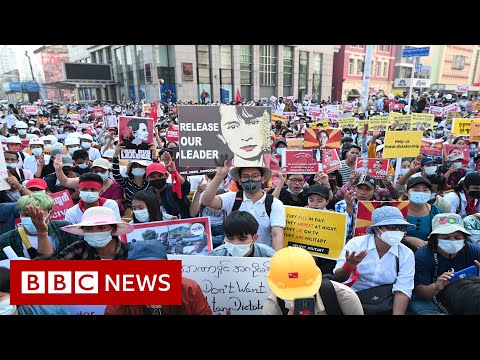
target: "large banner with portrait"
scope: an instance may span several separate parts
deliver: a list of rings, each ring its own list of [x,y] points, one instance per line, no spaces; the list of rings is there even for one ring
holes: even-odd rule
[[[152,160],[152,154],[150,147],[153,142],[153,137],[154,119],[148,118],[125,116],[120,116],[118,119],[118,130],[121,145],[126,147],[120,152],[120,159],[127,160]]]
[[[121,237],[121,241],[130,243],[140,241],[160,240],[165,247],[167,254],[191,255],[208,255],[213,248],[211,235],[210,222],[208,217],[200,217],[186,219],[133,224],[134,231]]]
[[[211,167],[222,166],[225,160],[237,167],[261,166],[268,167],[269,162],[265,155],[270,154],[270,143],[271,107],[243,106],[179,106],[178,113],[180,133],[180,166]]]

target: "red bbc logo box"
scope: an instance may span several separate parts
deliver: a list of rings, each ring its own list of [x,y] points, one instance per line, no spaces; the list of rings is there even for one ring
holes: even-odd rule
[[[11,287],[10,300],[13,305],[92,305],[98,304],[113,305],[178,305],[182,304],[181,295],[181,260],[125,260],[105,261],[97,260],[27,261],[11,260],[10,279]]]

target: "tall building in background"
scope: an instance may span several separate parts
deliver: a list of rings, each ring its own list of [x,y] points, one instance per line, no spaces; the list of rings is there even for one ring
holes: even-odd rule
[[[429,45],[398,45],[396,49],[395,64],[395,71],[394,88],[393,93],[396,95],[401,94],[404,92],[409,92],[412,72],[414,70],[413,87],[413,91],[421,92],[430,90],[431,82],[432,65],[434,61],[433,48]],[[414,47],[430,47],[430,51],[429,56],[415,57],[402,58],[402,53],[404,48],[411,48]]]
[[[2,74],[10,71],[15,69],[16,67],[16,63],[15,59],[16,59],[14,50],[10,47],[6,45],[1,45],[0,48],[0,74]]]

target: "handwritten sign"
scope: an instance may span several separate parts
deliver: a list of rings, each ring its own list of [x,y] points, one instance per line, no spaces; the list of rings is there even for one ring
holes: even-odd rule
[[[453,119],[453,134],[458,135],[469,136],[470,134],[470,130],[471,124],[473,120],[471,119]]]
[[[385,145],[383,155],[384,158],[412,157],[416,157],[420,152],[420,150],[422,139],[423,132],[419,131],[387,131],[385,138]]]
[[[64,191],[53,193],[49,195],[53,198],[54,204],[52,209],[53,213],[49,220],[64,220],[65,216],[67,210],[74,206],[74,203],[68,190],[64,190]]]
[[[286,138],[287,146],[288,149],[299,149],[299,150],[303,149],[303,144],[304,140],[300,138]]]
[[[360,201],[358,204],[357,216],[355,224],[354,232],[354,236],[361,236],[366,235],[366,230],[372,223],[372,214],[375,209],[384,202],[378,201]],[[401,211],[403,215],[405,220],[407,219],[409,201],[394,201],[392,202],[387,202],[392,206],[396,207]]]
[[[213,256],[205,257],[178,255],[168,255],[168,260],[182,260],[182,276],[197,282],[208,302],[213,313],[225,315],[228,311],[233,315],[261,315],[266,298],[270,295],[270,289],[267,280],[267,276],[270,266],[270,258]]]
[[[15,116],[11,114],[12,115],[8,115],[5,119],[6,123],[7,123],[7,127],[10,128],[16,124],[18,120]]]
[[[286,168],[286,173],[297,174],[312,174],[317,173],[319,164],[321,160],[321,156],[319,159],[315,159],[311,153],[317,149],[311,150],[293,150],[287,149],[282,155],[282,163]]]
[[[411,130],[422,130],[422,131],[426,130],[433,129],[434,119],[435,116],[432,114],[417,113],[413,113],[412,116],[411,126]]]
[[[0,152],[0,191],[3,190],[9,190],[12,188],[11,187],[6,180],[6,179],[9,175],[8,171],[7,170],[6,164],[4,156],[4,152],[3,147],[1,147]]]
[[[335,260],[337,260],[345,244],[346,236],[346,214],[337,213],[328,211],[295,207],[291,206],[285,206],[286,212],[286,226],[284,236],[284,246],[293,246],[302,248],[308,251],[314,256]]]

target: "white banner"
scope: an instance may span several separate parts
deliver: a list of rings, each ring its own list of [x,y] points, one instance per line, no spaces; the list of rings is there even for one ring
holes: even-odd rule
[[[6,164],[4,156],[4,152],[2,147],[0,147],[0,191],[3,190],[9,190],[12,188],[11,187],[6,180],[6,179],[9,175],[8,171],[7,170]]]

